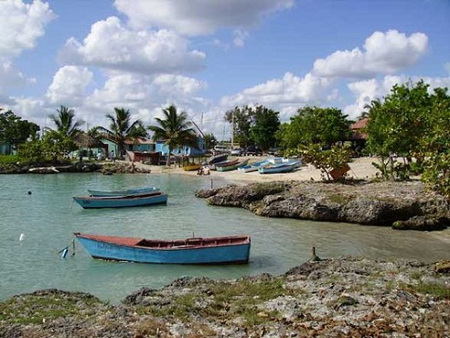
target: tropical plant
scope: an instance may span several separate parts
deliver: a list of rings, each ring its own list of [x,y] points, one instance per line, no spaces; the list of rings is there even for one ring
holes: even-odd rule
[[[61,157],[67,157],[70,152],[77,149],[75,139],[78,134],[82,132],[79,127],[85,123],[81,120],[75,120],[75,114],[73,109],[70,109],[64,106],[60,106],[57,110],[58,115],[52,114],[49,116],[55,125],[56,129],[46,128],[43,139],[47,144],[47,148],[51,149],[52,156],[54,160]]]
[[[302,159],[305,163],[309,163],[321,171],[322,178],[329,181],[334,179],[332,170],[339,170],[348,167],[347,165],[350,161],[351,163],[352,151],[348,146],[334,145],[328,150],[322,150],[320,144],[310,144],[305,146],[301,145],[297,148],[296,155],[300,155]]]
[[[118,156],[122,156],[125,152],[125,141],[128,139],[135,139],[141,137],[146,137],[147,133],[143,124],[139,119],[134,121],[131,120],[131,115],[130,111],[123,108],[114,107],[115,115],[109,114],[105,115],[110,122],[109,129],[100,126],[95,128],[91,131],[91,135],[98,135],[97,133],[98,131],[106,133],[109,137],[117,143],[119,152]]]
[[[152,137],[154,141],[163,140],[169,149],[168,155],[170,156],[175,148],[185,146],[198,147],[198,138],[195,131],[192,126],[193,126],[192,122],[188,119],[187,113],[184,112],[178,113],[176,106],[172,105],[162,110],[164,118],[155,118],[157,125],[151,125],[147,128],[154,133]],[[171,161],[166,161],[169,166]]]
[[[30,138],[37,138],[37,133],[40,129],[39,126],[34,123],[24,120],[20,117],[16,115],[10,110],[0,114],[0,143],[4,143],[10,145],[12,149],[16,149],[19,145],[24,143]]]
[[[277,133],[277,137],[282,147],[286,149],[292,148],[296,148],[300,145],[319,144],[329,146],[335,142],[348,140],[350,133],[350,128],[351,121],[347,120],[347,116],[342,114],[340,110],[336,108],[326,108],[310,107],[306,106],[298,110],[296,115],[292,117],[290,123],[286,123],[280,126],[281,132]]]
[[[233,138],[232,143],[238,143],[242,147],[246,148],[249,144],[250,140],[250,129],[254,122],[254,116],[255,112],[250,106],[245,106],[240,108],[236,107],[233,109],[226,112],[224,118],[227,122],[231,123],[232,127]]]
[[[254,123],[250,130],[251,139],[264,151],[268,150],[276,145],[276,133],[279,129],[280,124],[279,117],[278,118],[279,113],[260,105],[260,106],[255,107],[254,119]]]
[[[205,148],[208,149],[213,149],[217,143],[217,140],[213,133],[207,133],[209,134],[205,134],[204,137]]]

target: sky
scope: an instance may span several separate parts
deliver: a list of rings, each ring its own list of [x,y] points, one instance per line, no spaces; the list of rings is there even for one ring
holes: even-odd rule
[[[114,114],[114,107],[129,109],[133,120],[141,119],[145,126],[155,124],[155,117],[161,117],[163,109],[173,104],[199,126],[204,133],[213,133],[218,140],[230,139],[230,125],[224,121],[225,112],[235,107],[261,105],[279,112],[280,122],[287,122],[301,107],[310,106],[338,108],[351,119],[357,118],[372,99],[386,97],[394,84],[414,83],[422,79],[432,87],[450,87],[450,0],[139,0],[0,0],[0,107],[43,127],[54,127],[49,117],[61,106],[72,108],[77,119],[84,120],[86,129],[99,125],[108,127],[107,114]]]

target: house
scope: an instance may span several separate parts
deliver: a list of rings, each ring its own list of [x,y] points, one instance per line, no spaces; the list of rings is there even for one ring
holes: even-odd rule
[[[107,155],[107,147],[104,143],[97,139],[88,135],[87,133],[81,132],[75,138],[75,142],[78,146],[79,150],[78,151],[78,156],[83,157],[89,157],[102,158]]]
[[[155,152],[155,142],[145,138],[136,138],[134,139],[127,139],[125,142],[125,146],[126,150],[137,152]]]
[[[206,152],[204,143],[204,139],[202,137],[198,137],[198,148],[185,146],[181,148],[178,148],[172,149],[172,154],[176,156],[200,156],[205,154]],[[158,140],[157,142],[156,140],[155,150],[156,152],[160,152],[162,156],[167,156],[169,151],[169,147],[164,143],[166,142],[162,140]]]
[[[352,133],[350,141],[352,142],[352,147],[358,155],[359,155],[362,150],[365,147],[367,138],[367,134],[363,132],[363,130],[367,125],[369,119],[368,118],[364,118],[354,123],[350,126]]]

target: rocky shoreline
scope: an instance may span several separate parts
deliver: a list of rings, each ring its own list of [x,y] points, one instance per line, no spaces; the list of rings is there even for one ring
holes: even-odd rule
[[[279,276],[263,275],[230,280],[213,280],[205,278],[180,278],[160,290],[143,288],[128,296],[121,304],[111,305],[89,294],[56,290],[43,290],[16,296],[0,303],[0,336],[5,338],[22,337],[224,337],[413,337],[445,337],[450,331],[450,261],[429,264],[400,260],[394,261],[372,260],[355,257],[344,257],[322,260],[315,258]]]
[[[450,205],[448,200],[441,195],[427,190],[424,184],[420,181],[398,182],[384,182],[350,181],[343,183],[333,183],[294,181],[280,181],[276,182],[254,183],[243,185],[230,185],[216,189],[199,190],[195,193],[197,197],[204,198],[211,205],[245,208],[259,216],[272,217],[284,217],[309,220],[355,223],[365,225],[391,226],[395,229],[406,230],[444,230],[450,223]]]

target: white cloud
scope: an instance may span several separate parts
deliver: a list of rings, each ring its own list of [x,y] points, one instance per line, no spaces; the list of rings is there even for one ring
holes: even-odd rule
[[[33,78],[26,78],[24,74],[19,71],[11,61],[7,61],[1,62],[0,60],[0,93],[10,88],[33,84],[37,81]]]
[[[86,95],[85,91],[92,79],[93,75],[87,68],[72,66],[64,66],[57,71],[53,78],[53,82],[49,87],[46,96],[50,104],[53,104],[69,106],[75,106],[82,103]]]
[[[115,5],[118,10],[126,14],[130,19],[130,24],[137,28],[154,27],[162,27],[177,31],[178,33],[192,36],[210,34],[221,28],[249,28],[260,22],[261,18],[268,13],[289,8],[294,5],[294,0],[201,0],[179,1],[155,0],[135,0],[131,2],[127,0],[116,0]]]
[[[24,50],[31,49],[35,47],[37,39],[44,35],[46,25],[55,17],[53,13],[49,8],[49,4],[38,0],[32,2],[27,4],[20,0],[10,0],[6,1],[0,1],[0,22],[1,26],[0,43],[0,60],[6,60],[18,56]]]
[[[372,79],[364,81],[349,83],[348,87],[355,98],[354,103],[346,106],[343,110],[344,113],[349,115],[350,118],[357,118],[365,109],[365,105],[370,103],[372,100],[377,99],[383,100],[391,91],[394,85],[401,85],[409,82],[414,84],[421,80],[430,85],[429,91],[431,93],[433,89],[439,87],[443,88],[445,87],[450,88],[450,77],[439,78],[421,77],[409,77],[401,75],[403,76],[385,76],[382,80]]]
[[[59,60],[63,63],[67,64],[90,65],[112,70],[118,70],[138,73],[148,75],[162,73],[195,71],[201,69],[205,58],[205,54],[196,50],[189,50],[189,41],[167,30],[151,31],[140,30],[140,31],[131,30],[121,24],[120,20],[116,17],[110,17],[93,25],[89,34],[81,44],[74,38],[69,39],[59,55]]]
[[[317,77],[309,73],[303,78],[297,76],[291,73],[286,73],[282,79],[276,79],[268,81],[264,83],[244,90],[240,93],[233,96],[227,96],[222,99],[221,105],[231,107],[236,105],[257,104],[262,104],[269,107],[285,105],[293,105],[314,104],[319,101],[326,99],[326,92],[332,81],[325,78]]]
[[[235,36],[233,40],[234,45],[240,47],[244,46],[245,42],[245,41],[249,35],[248,32],[241,30],[235,30],[234,32],[234,36]]]
[[[395,30],[390,30],[386,33],[376,32],[366,39],[363,52],[358,47],[350,51],[337,51],[324,59],[319,59],[314,62],[313,73],[318,76],[331,77],[341,77],[360,78],[376,76],[378,74],[392,74],[403,68],[413,65],[426,53],[428,46],[428,37],[422,33],[415,33],[408,36]]]

